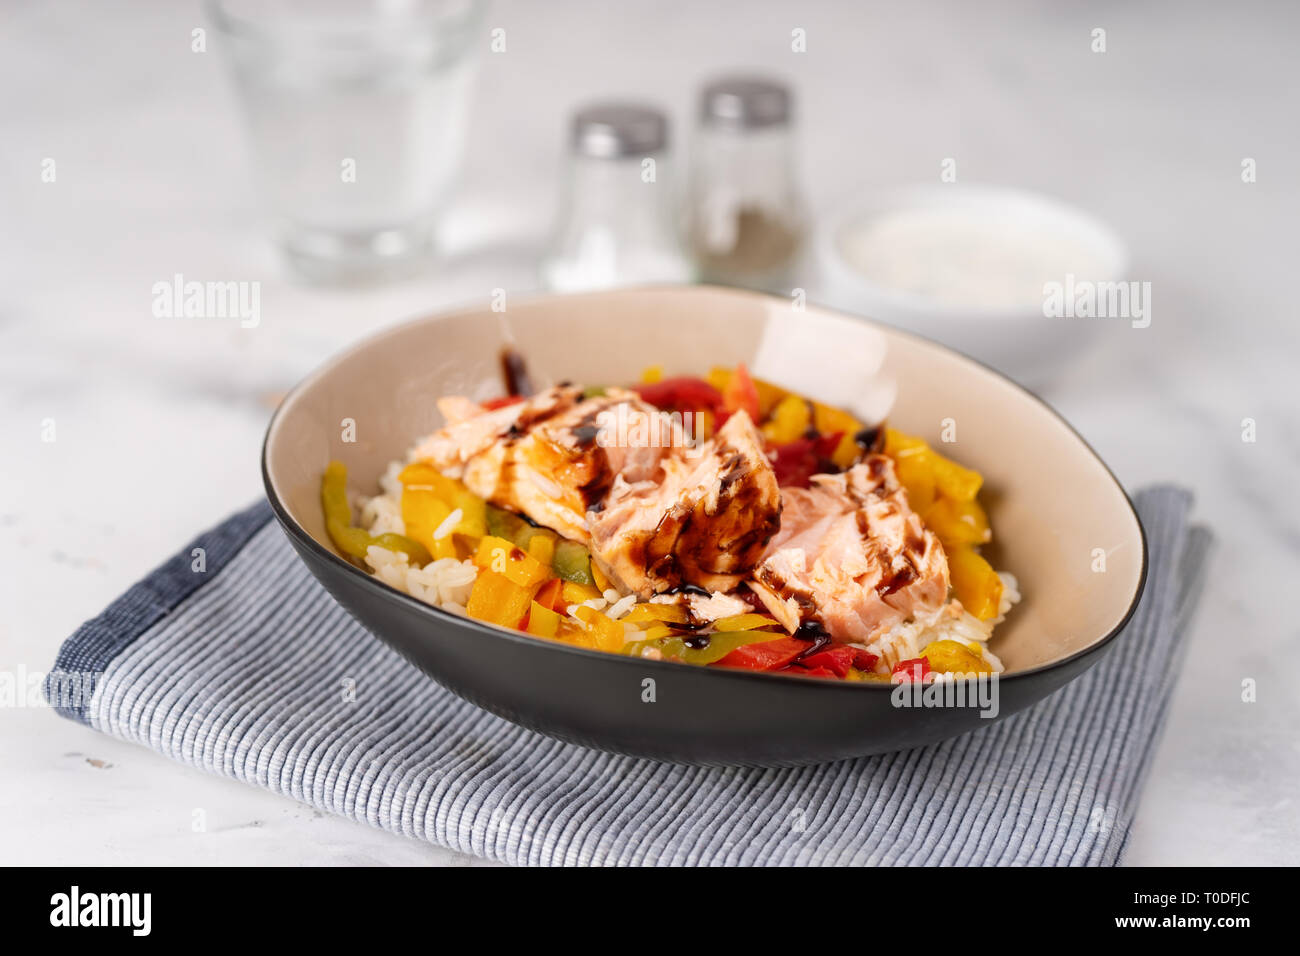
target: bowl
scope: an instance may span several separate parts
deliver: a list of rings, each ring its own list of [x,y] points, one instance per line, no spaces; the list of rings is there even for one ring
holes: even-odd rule
[[[816,298],[826,304],[892,324],[947,344],[1025,382],[1044,384],[1092,342],[1108,319],[1067,318],[1045,315],[1045,282],[1066,283],[1066,274],[1094,282],[1124,279],[1129,259],[1124,243],[1108,226],[1084,211],[1047,196],[1008,187],[952,183],[896,188],[843,206],[817,237],[821,279]]]
[[[696,286],[652,288],[534,298],[497,313],[486,306],[419,319],[374,335],[335,357],[291,391],[270,421],[261,459],[267,496],[292,545],[325,588],[364,626],[445,687],[486,709],[542,733],[599,749],[680,762],[739,765],[797,765],[917,747],[976,729],[1037,702],[1094,664],[1127,622],[1142,591],[1147,564],[1143,529],[1124,491],[1096,454],[1051,408],[1000,374],[937,344],[887,327],[754,293]],[[699,667],[599,653],[499,628],[430,607],[355,568],[336,553],[326,533],[319,498],[321,474],[331,458],[346,463],[353,488],[372,493],[387,463],[441,423],[433,400],[443,394],[499,395],[499,349],[512,340],[537,376],[601,384],[634,381],[648,364],[662,364],[670,374],[704,373],[710,365],[771,361],[772,341],[803,342],[777,361],[808,363],[814,355],[861,354],[863,378],[892,378],[897,393],[891,423],[937,443],[947,418],[955,420],[959,443],[944,451],[985,475],[985,501],[996,536],[991,562],[1018,575],[1024,598],[999,628],[990,645],[1007,669],[991,686],[995,707],[902,707],[892,686]],[[1105,574],[1092,572],[1097,548],[1107,555]],[[790,380],[809,378],[806,367],[790,370]]]

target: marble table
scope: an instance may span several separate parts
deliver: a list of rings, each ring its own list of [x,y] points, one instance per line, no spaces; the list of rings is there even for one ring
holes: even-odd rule
[[[193,535],[259,495],[258,451],[268,413],[288,386],[336,348],[374,329],[443,305],[485,301],[493,288],[530,290],[557,192],[564,118],[575,104],[602,93],[651,96],[686,121],[695,84],[710,72],[736,65],[780,71],[802,93],[802,167],[812,209],[824,214],[864,190],[938,178],[940,161],[954,156],[960,177],[1036,188],[1085,206],[1112,224],[1132,246],[1134,278],[1153,283],[1153,323],[1146,330],[1117,325],[1039,391],[1084,433],[1128,487],[1173,480],[1196,490],[1198,515],[1220,540],[1126,856],[1129,864],[1296,863],[1300,858],[1299,628],[1286,611],[1300,552],[1295,306],[1289,286],[1298,203],[1295,36],[1300,11],[1274,6],[1212,10],[1170,3],[1085,10],[951,2],[884,9],[825,3],[686,4],[496,3],[487,20],[508,31],[508,53],[483,58],[463,183],[446,223],[447,257],[425,275],[381,288],[333,291],[296,283],[269,248],[250,189],[239,114],[217,55],[190,52],[191,29],[204,23],[196,4],[129,1],[112,6],[81,1],[4,5],[0,18],[0,450],[0,669],[17,674],[47,670],[62,638]],[[477,861],[331,817],[91,732],[38,707],[0,709],[0,860],[12,864],[471,864]],[[260,281],[263,321],[254,330],[226,321],[172,321],[152,317],[150,286],[174,274]],[[793,28],[806,30],[807,53],[789,50]],[[1258,181],[1242,183],[1241,161],[1256,159]],[[41,182],[45,158],[57,160],[57,182]],[[1107,30],[1107,52],[1092,53],[1090,35]],[[194,808],[207,810],[206,831],[191,830]],[[1257,701],[1242,701],[1242,680],[1257,682]],[[1244,418],[1256,421],[1257,441],[1242,442]]]

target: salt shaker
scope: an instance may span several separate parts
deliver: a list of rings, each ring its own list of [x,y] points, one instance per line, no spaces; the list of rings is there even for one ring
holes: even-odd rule
[[[699,123],[693,157],[688,208],[688,235],[695,260],[704,281],[784,292],[803,240],[807,220],[795,177],[792,96],[785,85],[763,77],[735,76],[714,80],[701,91]]]
[[[572,120],[571,160],[564,204],[550,251],[542,265],[543,282],[556,291],[578,291],[632,284],[691,281],[693,271],[674,219],[676,206],[671,191],[668,149],[668,121],[663,113],[651,107],[620,103],[603,103],[584,108]]]

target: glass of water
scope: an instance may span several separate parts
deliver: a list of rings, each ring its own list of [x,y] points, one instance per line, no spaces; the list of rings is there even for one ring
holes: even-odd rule
[[[474,0],[206,0],[226,50],[250,128],[256,180],[275,221],[277,237],[294,268],[311,279],[327,281],[365,280],[405,271],[432,252],[438,216],[454,184],[461,157],[483,4]]]

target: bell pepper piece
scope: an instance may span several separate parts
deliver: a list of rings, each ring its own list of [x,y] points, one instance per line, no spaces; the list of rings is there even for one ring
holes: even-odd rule
[[[557,636],[561,615],[534,600],[530,606],[526,627],[528,633],[544,637],[553,637]]]
[[[550,576],[549,569],[509,540],[489,535],[482,538],[473,560],[476,566],[502,575],[520,587],[535,589]]]
[[[744,410],[752,421],[756,423],[760,420],[759,398],[757,390],[744,364],[740,363],[735,369],[722,393],[724,406],[727,410],[732,412]]]
[[[405,467],[399,476],[405,491],[414,487],[427,488],[437,497],[446,503],[452,511],[460,509],[462,516],[453,533],[474,537],[479,537],[486,533],[486,501],[471,492],[460,482],[442,475],[428,462],[416,462]]]
[[[923,648],[922,655],[929,663],[932,670],[939,673],[969,674],[992,673],[992,666],[986,661],[981,653],[958,641],[946,639],[931,642]]]
[[[672,624],[686,624],[689,620],[689,615],[686,609],[680,605],[659,603],[643,603],[635,605],[623,616],[622,620],[632,623],[651,621],[665,622]]]
[[[489,569],[480,570],[472,587],[466,609],[469,617],[510,628],[518,628],[525,615],[529,611],[536,588],[521,586],[504,575]]]
[[[557,538],[553,535],[540,533],[532,536],[526,546],[528,553],[547,569],[552,567]]]
[[[854,648],[854,654],[853,667],[858,670],[870,672],[874,670],[879,660],[878,656],[860,648]]]
[[[839,468],[845,469],[851,466],[861,454],[862,449],[858,445],[855,437],[863,428],[863,424],[848,412],[829,406],[813,402],[813,427],[819,432],[825,435],[839,434],[839,438],[834,448],[828,456]]]
[[[597,562],[591,560],[590,565],[590,572],[593,584],[602,594],[612,587],[612,583],[605,573],[602,571]]]
[[[590,554],[584,546],[577,542],[562,538],[557,541],[552,566],[554,573],[564,580],[583,585],[591,585],[595,582],[592,576]]]
[[[650,384],[640,384],[634,387],[643,400],[659,409],[669,411],[708,410],[716,414],[725,411],[721,391],[705,380],[688,377],[677,377]]]
[[[764,671],[776,670],[789,664],[813,645],[811,642],[788,637],[763,642],[744,645],[733,650],[717,662],[718,666]]]
[[[758,378],[753,378],[753,383],[758,394],[760,418],[765,418],[771,415],[778,404],[790,394],[787,390]]]
[[[891,679],[893,683],[917,682],[923,682],[930,672],[930,666],[925,657],[899,661],[894,666],[891,673]]]
[[[368,547],[375,546],[407,554],[412,562],[422,566],[430,561],[431,557],[424,545],[406,536],[392,533],[373,536],[363,529],[352,525],[351,507],[346,497],[347,469],[339,460],[329,462],[322,479],[320,495],[328,534],[339,551],[357,560],[364,558]]]
[[[562,612],[566,607],[562,598],[562,587],[564,583],[560,578],[551,578],[540,587],[535,598],[536,602],[553,611]]]
[[[562,585],[561,598],[565,607],[578,604],[601,597],[601,593],[589,584],[585,585],[570,581],[563,581]]]
[[[975,499],[963,502],[941,497],[923,513],[924,524],[937,535],[947,550],[963,546],[987,543],[991,538],[991,532],[986,514]]]
[[[586,626],[594,638],[599,649],[609,651],[620,651],[626,642],[626,627],[619,621],[615,621],[603,613],[592,608],[583,606],[576,609],[574,613]]]
[[[766,439],[772,444],[785,445],[804,437],[812,425],[812,414],[807,401],[798,395],[787,395],[774,407],[769,420],[761,428]]]
[[[714,633],[706,636],[673,636],[661,641],[660,650],[665,656],[691,664],[706,665],[721,661],[739,648],[771,641],[776,635],[769,632],[752,630]]]
[[[743,613],[718,619],[713,622],[713,629],[718,632],[748,631],[766,627],[776,626],[778,622],[773,618],[764,614],[750,613]]]
[[[827,671],[829,676],[845,677],[853,664],[855,656],[855,649],[844,645],[832,645],[802,658],[797,662],[797,666],[813,670],[823,669]]]
[[[959,547],[947,551],[951,585],[956,596],[966,610],[980,620],[990,620],[998,615],[1003,592],[1003,585],[1001,579],[987,561],[971,547]]]
[[[648,367],[642,372],[640,380],[642,384],[654,384],[663,381],[663,369],[662,365],[653,365]]]

